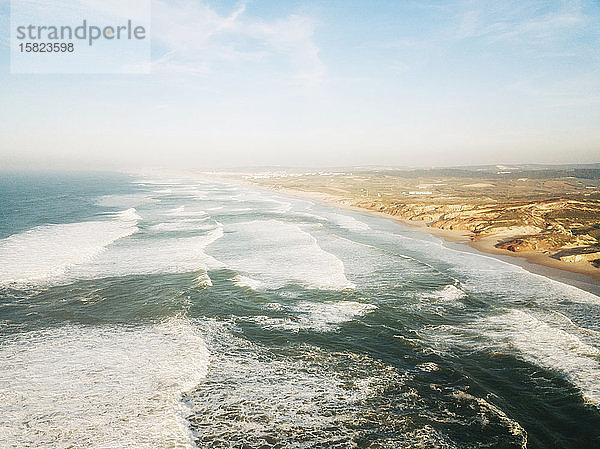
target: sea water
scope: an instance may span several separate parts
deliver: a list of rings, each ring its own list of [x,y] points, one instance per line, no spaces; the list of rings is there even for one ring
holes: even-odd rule
[[[600,297],[594,284],[581,288],[546,278],[488,256],[461,251],[435,238],[388,220],[250,188],[186,175],[154,173],[150,175],[3,173],[0,181],[0,448],[418,448],[585,448],[600,447]]]

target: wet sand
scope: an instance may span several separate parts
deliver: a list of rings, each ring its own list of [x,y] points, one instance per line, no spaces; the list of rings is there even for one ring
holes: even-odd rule
[[[600,270],[585,262],[572,263],[560,261],[540,252],[531,251],[515,253],[510,251],[496,248],[495,244],[501,239],[491,236],[474,240],[470,232],[447,230],[429,227],[425,222],[402,219],[392,215],[352,205],[347,203],[351,198],[315,191],[309,191],[261,185],[236,176],[232,177],[214,173],[202,173],[203,177],[221,181],[239,183],[250,187],[328,204],[339,208],[393,220],[404,225],[441,238],[449,245],[459,250],[481,253],[521,267],[533,273],[571,284],[595,293],[600,293]]]
[[[271,188],[245,181],[245,184],[271,191],[282,193],[288,195],[326,203],[340,208],[382,217],[393,220],[410,227],[415,228],[441,238],[458,249],[465,249],[469,248],[473,251],[483,253],[522,267],[531,272],[562,281],[574,281],[578,284],[590,284],[595,291],[600,282],[600,270],[585,262],[572,263],[560,261],[540,252],[530,251],[516,253],[496,248],[495,244],[501,239],[492,237],[487,237],[473,240],[471,234],[466,232],[446,230],[429,227],[425,222],[406,220],[381,212],[355,206],[343,203],[345,198],[319,192],[307,191],[284,188]]]

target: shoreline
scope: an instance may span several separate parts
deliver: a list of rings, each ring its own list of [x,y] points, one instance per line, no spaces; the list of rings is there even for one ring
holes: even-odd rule
[[[571,263],[560,261],[538,252],[532,251],[516,253],[496,248],[494,244],[499,241],[493,237],[489,237],[473,240],[468,232],[447,230],[429,227],[425,222],[407,220],[385,213],[344,203],[344,197],[334,195],[321,192],[269,187],[244,180],[219,177],[221,181],[237,182],[255,188],[299,198],[308,199],[343,209],[389,219],[406,226],[440,238],[447,244],[456,249],[483,254],[523,268],[530,272],[564,282],[591,285],[595,290],[600,284],[600,269],[595,268],[585,262]]]

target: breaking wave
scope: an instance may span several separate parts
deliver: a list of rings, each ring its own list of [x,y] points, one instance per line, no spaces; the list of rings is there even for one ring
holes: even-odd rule
[[[50,284],[58,282],[66,276],[69,270],[78,265],[90,262],[101,254],[111,244],[138,231],[137,222],[141,219],[135,209],[131,208],[116,214],[111,220],[45,225],[9,237],[0,241],[0,285],[22,288],[42,284]]]
[[[161,447],[195,447],[187,420],[190,410],[182,400],[182,396],[196,386],[207,373],[209,354],[204,342],[193,325],[184,318],[174,318],[160,324],[138,329],[65,326],[59,329],[26,333],[4,341],[0,347],[0,356],[4,362],[0,366],[0,394],[3,399],[0,439],[0,447],[12,447],[18,441],[22,447],[51,448],[84,447],[154,448]]]

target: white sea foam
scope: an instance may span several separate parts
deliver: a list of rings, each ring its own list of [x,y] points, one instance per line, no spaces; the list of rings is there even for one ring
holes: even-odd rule
[[[0,241],[0,284],[20,288],[36,286],[60,285],[82,279],[93,279],[118,276],[198,271],[221,267],[221,263],[204,252],[205,248],[223,236],[222,226],[218,223],[207,231],[187,222],[173,222],[171,230],[204,230],[204,234],[191,237],[175,238],[135,238],[123,239],[138,231],[136,224],[140,218],[134,208],[116,214],[113,220],[44,226]],[[165,224],[164,231],[171,224]]]
[[[178,216],[185,215],[185,207],[186,206],[182,205],[172,209],[165,213],[165,215],[171,215]]]
[[[519,438],[519,441],[521,449],[527,449],[527,433],[523,427],[516,421],[508,417],[505,412],[496,406],[482,398],[476,397],[464,391],[455,389],[453,395],[456,399],[462,402],[466,402],[470,408],[475,408],[474,403],[476,403],[483,416],[490,415],[498,419],[506,425],[511,434]]]
[[[183,185],[181,186],[174,186],[170,189],[172,195],[173,195],[195,199],[199,199],[199,200],[207,198],[207,192],[201,189],[196,186],[190,185]]]
[[[220,252],[218,256],[226,265],[236,271],[265,283],[268,288],[278,288],[285,285],[296,283],[309,288],[336,290],[355,287],[344,275],[344,266],[341,260],[334,255],[321,249],[312,235],[302,230],[299,226],[274,220],[261,220],[234,224],[227,227],[227,231],[235,243],[234,251]]]
[[[433,362],[425,362],[418,365],[417,366],[421,371],[428,372],[432,372],[437,371],[439,370],[439,366]]]
[[[90,262],[104,251],[107,246],[124,237],[134,234],[138,229],[136,225],[140,218],[134,209],[129,209],[115,215],[111,220],[48,225],[37,227],[19,234],[13,235],[0,241],[0,285],[7,285],[19,288],[42,284],[52,283],[64,277],[70,269],[77,265]]]
[[[351,321],[376,309],[377,307],[371,304],[361,303],[354,301],[329,301],[314,303],[316,302],[306,302],[302,301],[293,307],[296,312],[305,314],[300,319],[300,323],[315,330],[325,331],[330,330],[345,322]]]
[[[470,291],[474,291],[484,295],[497,296],[500,291],[503,296],[524,299],[546,305],[559,303],[564,305],[565,301],[586,304],[600,304],[600,297],[577,287],[540,275],[532,273],[523,268],[512,263],[479,253],[474,253],[450,247],[440,239],[414,230],[399,228],[404,235],[388,232],[381,233],[385,241],[397,243],[399,249],[407,249],[416,253],[415,258],[437,270],[440,265],[445,266],[442,271],[447,276],[461,279],[461,284]]]
[[[286,201],[274,198],[272,196],[268,196],[260,192],[252,191],[245,191],[245,192],[232,196],[228,199],[232,201],[246,203],[253,202],[262,203],[261,209],[271,212],[283,214],[291,210],[292,206],[291,202]]]
[[[202,229],[202,223],[207,221],[210,218],[207,216],[203,218],[193,219],[184,219],[176,221],[159,223],[155,225],[150,226],[148,229],[153,231],[160,232],[190,231],[194,231]]]
[[[2,399],[0,418],[0,447],[68,448],[72,447],[142,449],[195,447],[186,419],[191,410],[182,402],[182,395],[194,388],[206,376],[209,354],[203,340],[194,327],[186,319],[176,318],[160,324],[134,329],[66,326],[58,329],[27,333],[6,339],[0,346],[0,395]]]
[[[132,183],[134,184],[143,185],[166,186],[178,186],[187,181],[179,178],[171,178],[163,177],[161,178],[141,178]]]
[[[325,217],[308,212],[302,211],[304,212],[300,212],[295,211],[291,212],[290,212],[289,216],[293,217],[297,217],[301,219],[308,219],[311,221],[323,222],[327,222],[328,221]]]
[[[129,209],[116,213],[116,217],[124,221],[125,222],[136,222],[142,220],[142,218],[137,212],[135,208],[129,208]]]
[[[575,303],[600,305],[600,296],[591,293],[574,286],[552,279],[543,277],[542,276],[528,273],[535,278],[537,282],[546,284],[544,289],[547,297],[556,299],[559,298],[562,300],[567,299],[570,301]]]
[[[521,310],[511,309],[504,314],[496,315],[485,320],[483,324],[486,328],[486,335],[517,349],[523,358],[532,362],[563,373],[573,382],[581,388],[584,398],[596,404],[600,404],[600,385],[597,381],[600,377],[600,350],[590,344],[584,342],[577,336],[560,328],[552,326]]]
[[[71,279],[92,279],[106,277],[166,273],[178,273],[212,269],[222,267],[221,263],[204,252],[206,247],[223,236],[223,228],[220,225],[203,235],[191,237],[173,238],[129,239],[109,248],[98,257],[88,263],[79,265],[70,270],[68,274]]]
[[[194,283],[196,287],[204,288],[211,287],[213,284],[211,279],[206,271],[203,271],[195,278]]]
[[[439,326],[431,330],[441,346],[457,344],[514,353],[519,357],[531,363],[559,372],[581,389],[584,399],[600,406],[600,385],[597,380],[600,376],[600,352],[594,339],[587,335],[581,335],[578,328],[563,320],[563,326],[556,323],[552,324],[537,316],[519,309],[508,309],[495,315],[483,319],[463,328],[451,326]]]
[[[142,204],[151,203],[156,203],[157,200],[150,198],[144,193],[137,193],[133,194],[123,194],[107,195],[96,198],[96,204],[106,207],[125,208],[132,208]]]
[[[251,208],[228,208],[227,211],[228,214],[238,214],[243,215],[243,213],[248,212],[255,211],[255,209]]]
[[[345,229],[356,232],[361,231],[366,231],[371,229],[369,225],[349,215],[333,213],[324,213],[321,215],[314,214],[309,212],[294,212],[289,215],[301,218],[307,218],[310,220],[315,220],[319,222],[328,222]]]
[[[234,283],[238,286],[248,288],[255,291],[261,290],[265,287],[264,283],[260,281],[246,276],[240,275],[236,275],[233,279]]]
[[[198,428],[198,447],[212,447],[216,441],[224,441],[227,447],[282,447],[289,448],[326,447],[353,447],[355,442],[365,435],[364,427],[355,425],[365,419],[364,404],[372,398],[378,398],[390,385],[401,386],[403,382],[399,371],[363,355],[340,351],[332,352],[323,350],[313,345],[302,345],[295,351],[283,357],[274,355],[268,348],[238,337],[239,333],[230,333],[221,322],[212,326],[214,334],[209,341],[216,346],[211,359],[211,370],[192,398],[195,414],[191,419]],[[444,435],[425,424],[419,426],[409,425],[412,414],[404,412],[402,403],[413,404],[421,398],[412,388],[408,394],[400,390],[394,397],[393,408],[390,401],[377,402],[382,405],[377,410],[381,417],[378,429],[384,432],[389,429],[391,436],[377,440],[381,448],[401,447],[454,448],[454,444],[446,444]],[[403,429],[401,434],[394,429]]]
[[[351,231],[362,231],[371,230],[370,226],[363,222],[358,220],[353,217],[349,215],[339,214],[334,214],[330,216],[330,221],[339,226],[343,228],[347,229]]]
[[[465,292],[459,288],[454,285],[447,285],[441,289],[434,292],[428,292],[423,294],[424,298],[432,299],[436,299],[445,302],[452,302],[457,301],[467,296]]]
[[[275,212],[283,214],[291,210],[292,206],[293,205],[289,202],[285,201],[281,201],[274,199],[267,200],[276,204]]]
[[[165,215],[177,217],[184,217],[201,216],[205,216],[209,215],[204,211],[202,210],[192,210],[186,209],[186,205],[183,205],[168,211]]]
[[[320,332],[327,332],[332,331],[339,327],[343,323],[351,321],[376,309],[375,305],[350,301],[328,301],[316,303],[306,301],[302,301],[291,308],[295,315],[293,318],[270,318],[265,316],[253,317],[252,319],[267,328],[279,328],[293,331],[308,330],[314,330]]]

